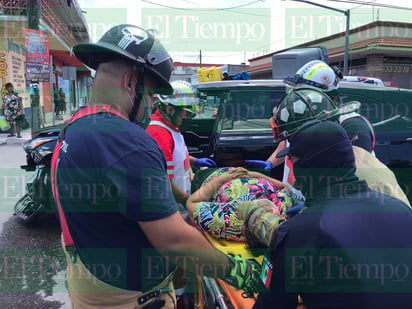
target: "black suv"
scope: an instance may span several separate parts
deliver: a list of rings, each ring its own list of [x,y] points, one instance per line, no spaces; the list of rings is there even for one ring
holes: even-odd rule
[[[269,123],[272,112],[274,106],[278,105],[285,94],[285,86],[281,80],[234,80],[226,81],[200,83],[195,85],[201,102],[201,112],[193,119],[189,129],[183,132],[190,154],[199,158],[206,156],[215,160],[218,166],[245,166],[244,160],[251,159],[266,160],[276,147]],[[384,87],[372,87],[342,83],[338,91],[345,102],[354,101],[361,102],[361,113],[370,119],[376,131],[376,143],[375,152],[377,157],[385,164],[393,170],[406,194],[411,202],[412,173],[412,90]],[[271,175],[281,179],[282,167],[273,169]]]

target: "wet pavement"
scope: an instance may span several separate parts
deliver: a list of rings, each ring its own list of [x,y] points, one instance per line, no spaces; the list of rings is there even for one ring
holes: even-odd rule
[[[1,249],[0,276],[0,308],[7,308],[66,309],[71,308],[68,296],[65,278],[65,270],[66,264],[64,256],[60,246],[60,235],[61,231],[56,219],[52,218],[47,219],[39,223],[35,223],[29,226],[24,225],[13,215],[8,221],[3,224],[3,230],[0,236]]]
[[[23,225],[13,213],[14,206],[17,201],[25,192],[25,183],[31,178],[32,172],[21,170],[20,165],[25,164],[25,154],[21,145],[24,141],[30,139],[31,132],[22,132],[23,138],[7,137],[5,133],[0,134],[0,184],[0,309],[67,309],[71,308],[66,285],[65,274],[66,262],[60,244],[60,228],[55,217],[42,218],[42,221],[28,225]]]

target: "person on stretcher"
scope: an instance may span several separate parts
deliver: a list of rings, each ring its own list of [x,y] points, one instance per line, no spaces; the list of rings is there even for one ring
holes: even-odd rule
[[[288,218],[287,211],[295,206],[288,188],[280,181],[267,176],[261,173],[247,170],[241,167],[226,167],[224,168],[203,170],[203,179],[198,180],[202,183],[199,189],[192,194],[187,201],[186,205],[191,219],[194,225],[199,229],[206,232],[215,237],[232,241],[245,242],[245,236],[244,221],[238,218],[235,212],[235,210],[241,201],[254,201],[260,206],[269,209],[271,213],[279,217],[280,223]]]

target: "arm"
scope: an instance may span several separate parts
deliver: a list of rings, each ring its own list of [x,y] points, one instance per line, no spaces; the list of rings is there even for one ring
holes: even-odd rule
[[[23,106],[22,99],[19,95],[18,97],[18,102],[19,110],[20,110],[22,114],[24,114],[24,110]]]
[[[175,182],[172,180],[170,181],[171,185],[172,192],[176,201],[181,204],[186,205],[187,200],[189,196],[188,195],[187,193],[177,186]]]
[[[176,262],[176,265],[193,273],[197,273],[198,271],[202,271],[201,275],[212,277],[224,278],[227,274],[229,270],[229,261],[225,254],[213,248],[200,231],[189,225],[183,220],[180,214],[177,212],[167,217],[159,220],[148,222],[138,222],[138,223],[148,238],[151,243],[162,255],[172,257],[171,260]],[[198,267],[203,265],[205,267]]]
[[[199,190],[195,192],[188,198],[187,203],[187,208],[192,214],[197,204],[200,202],[210,201],[210,200],[216,192],[220,186],[221,186],[225,183],[230,181],[236,178],[239,178],[247,175],[247,170],[243,168],[237,168],[233,170],[214,179],[206,184],[202,185]]]
[[[283,157],[281,158],[276,158],[277,153],[285,148],[286,148],[286,140],[280,142],[275,150],[267,160],[268,161],[272,163],[272,167],[275,167],[283,163],[285,159]]]
[[[248,230],[264,244],[269,248],[273,238],[275,237],[280,224],[286,221],[284,217],[274,214],[268,210],[264,208],[257,206],[257,204],[252,202],[240,202],[238,208],[236,212],[239,219],[245,221],[245,225]]]
[[[191,166],[195,166],[195,162],[197,158],[193,157],[194,156],[189,156],[190,164]]]
[[[256,168],[262,169],[267,172],[270,172],[270,170],[279,165],[283,163],[285,159],[283,158],[276,158],[276,156],[278,152],[286,147],[286,141],[281,141],[283,142],[280,142],[275,150],[271,155],[266,161],[258,160],[245,160],[245,162],[248,166]]]
[[[229,254],[227,255],[212,247],[210,243],[205,239],[201,233],[183,221],[182,217],[178,212],[159,220],[148,222],[137,222],[144,232],[153,246],[164,256],[168,257],[171,262],[187,271],[201,276],[205,276],[213,278],[219,278],[236,288],[244,290],[251,298],[255,292],[264,291],[260,277],[261,268],[255,260],[251,259],[247,260],[240,257]]]

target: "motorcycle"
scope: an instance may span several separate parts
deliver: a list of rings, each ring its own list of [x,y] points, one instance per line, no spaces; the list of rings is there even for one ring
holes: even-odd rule
[[[58,217],[57,206],[54,201],[51,188],[51,176],[50,172],[52,155],[57,141],[60,127],[54,128],[39,132],[35,137],[23,144],[23,148],[26,153],[26,164],[19,167],[29,172],[34,171],[32,178],[25,184],[26,192],[24,196],[18,200],[14,206],[14,214],[23,224],[27,224],[52,216]]]

